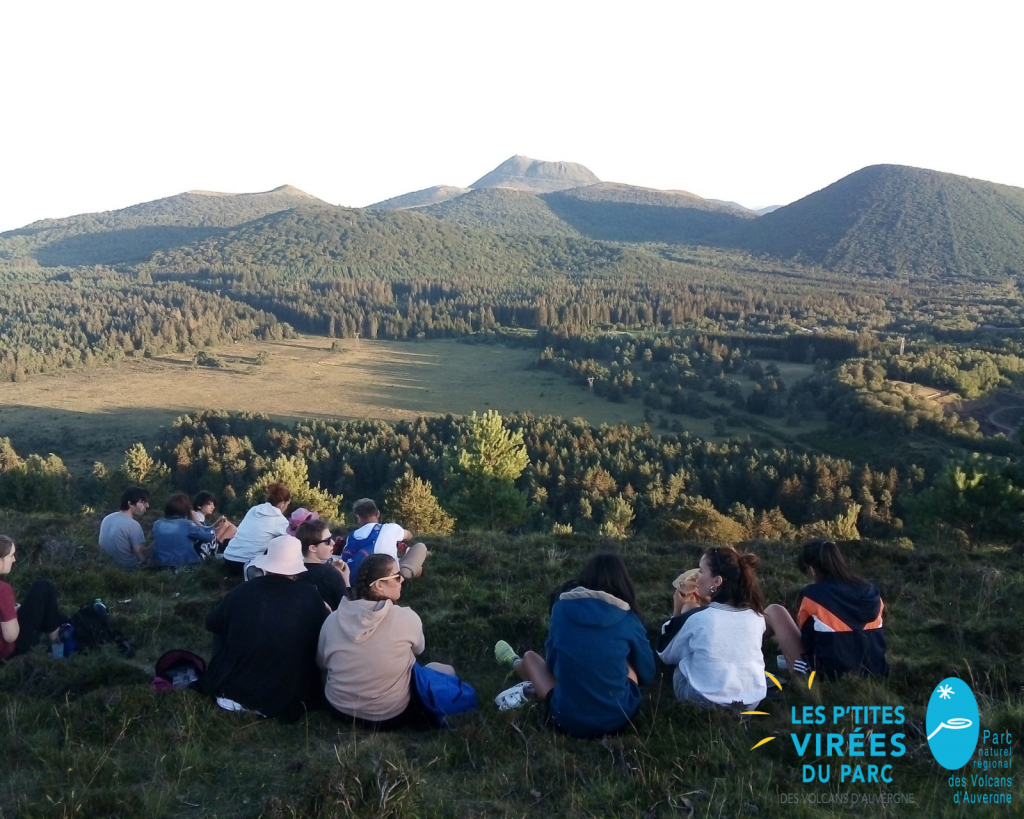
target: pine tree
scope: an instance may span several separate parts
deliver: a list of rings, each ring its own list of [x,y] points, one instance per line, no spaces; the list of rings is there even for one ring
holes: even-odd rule
[[[331,494],[318,486],[310,487],[308,475],[308,467],[304,458],[299,455],[291,456],[281,455],[270,464],[269,468],[249,489],[247,495],[248,502],[253,506],[264,501],[268,486],[273,483],[283,483],[290,490],[293,504],[316,512],[322,517],[338,520],[343,496]]]
[[[450,491],[447,504],[449,511],[468,528],[511,529],[521,525],[527,518],[527,499],[525,494],[516,489],[515,482],[530,463],[521,431],[513,433],[505,429],[500,414],[492,409],[479,418],[474,412],[469,420],[469,431],[466,445],[454,459],[449,459],[447,472]]]
[[[415,533],[447,535],[452,533],[456,520],[442,508],[433,494],[431,482],[416,478],[412,471],[407,471],[384,496],[384,508],[389,518],[400,522],[405,527]]]

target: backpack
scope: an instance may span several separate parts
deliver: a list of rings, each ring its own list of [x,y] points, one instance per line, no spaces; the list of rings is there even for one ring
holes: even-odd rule
[[[124,658],[131,658],[135,652],[133,642],[112,626],[106,606],[101,602],[97,601],[83,607],[71,617],[70,623],[74,628],[75,639],[80,649],[85,650],[107,643],[114,643]]]
[[[423,705],[432,715],[440,726],[446,725],[446,718],[455,714],[476,710],[478,706],[476,691],[457,676],[451,675],[414,663],[413,668],[413,676],[417,693]]]
[[[205,659],[190,651],[182,649],[174,649],[164,653],[157,661],[152,686],[155,691],[159,693],[177,690],[198,689],[201,683],[206,670]]]
[[[369,535],[362,539],[356,539],[351,533],[346,540],[345,547],[341,556],[345,563],[349,565],[351,582],[354,584],[358,569],[364,558],[374,553],[376,543],[382,528],[383,524],[377,522]]]

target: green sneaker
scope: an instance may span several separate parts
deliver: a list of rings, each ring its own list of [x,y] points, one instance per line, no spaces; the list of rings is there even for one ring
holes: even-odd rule
[[[496,660],[500,663],[512,667],[519,658],[508,642],[500,640],[496,643],[494,651]]]

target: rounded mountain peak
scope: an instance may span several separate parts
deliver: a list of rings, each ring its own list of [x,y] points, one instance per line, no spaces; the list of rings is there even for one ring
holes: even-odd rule
[[[517,155],[510,158],[472,184],[470,188],[492,188],[501,187],[534,193],[545,193],[592,185],[601,182],[589,169],[578,163],[541,161],[524,156]]]

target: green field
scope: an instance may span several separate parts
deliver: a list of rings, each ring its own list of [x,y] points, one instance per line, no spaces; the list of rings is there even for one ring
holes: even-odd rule
[[[0,435],[10,437],[19,454],[57,452],[74,471],[88,470],[96,460],[112,465],[119,462],[128,441],[154,445],[164,439],[160,430],[182,414],[202,409],[259,412],[281,419],[323,418],[400,420],[426,415],[465,414],[495,409],[504,414],[520,411],[583,418],[595,424],[644,423],[644,406],[632,398],[613,404],[552,373],[534,368],[536,353],[529,349],[445,341],[406,342],[353,340],[333,341],[316,336],[284,341],[242,343],[207,351],[219,360],[220,367],[196,366],[190,356],[169,356],[44,375],[0,386]],[[798,428],[787,428],[784,419],[745,416],[707,392],[701,395],[725,414],[738,415],[742,424],[729,429],[729,436],[766,435],[784,441],[825,428],[823,419],[812,419]],[[712,418],[701,419],[664,414],[701,438],[716,439]],[[811,365],[780,363],[783,378],[789,385],[811,373]],[[754,383],[744,379],[740,382],[748,392]],[[257,363],[261,352],[267,361]]]
[[[577,388],[555,375],[532,368],[537,355],[531,350],[443,341],[411,343],[359,340],[338,341],[341,350],[332,352],[330,339],[306,337],[289,341],[243,343],[207,351],[220,360],[222,367],[196,367],[189,356],[170,356],[35,377],[0,387],[0,435],[10,436],[18,452],[57,452],[73,469],[89,468],[95,460],[118,463],[128,442],[141,441],[151,446],[163,439],[159,430],[181,414],[201,409],[261,412],[277,418],[408,419],[423,415],[466,414],[494,409],[504,413],[518,411],[584,418],[593,423],[643,423],[643,411],[638,402],[614,405]],[[270,356],[265,364],[256,363],[261,352]]]

